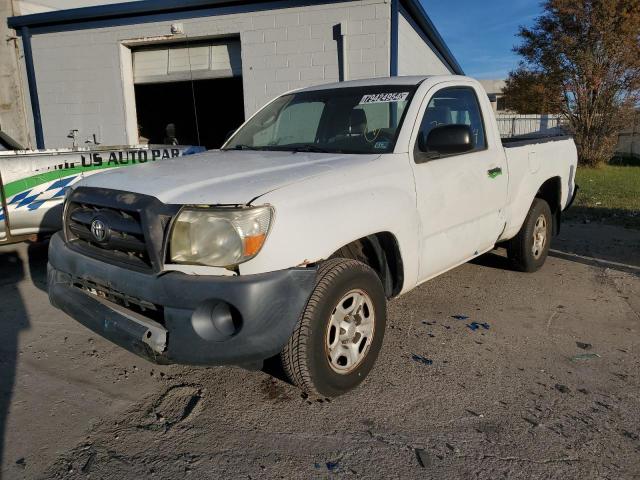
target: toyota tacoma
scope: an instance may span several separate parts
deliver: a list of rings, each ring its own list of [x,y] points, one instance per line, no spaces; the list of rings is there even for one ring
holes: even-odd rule
[[[536,272],[544,264],[552,237],[559,231],[562,214],[575,197],[576,146],[570,137],[501,139],[488,96],[477,81],[460,75],[359,80],[292,91],[274,99],[245,122],[220,149],[188,158],[169,159],[157,165],[118,169],[85,178],[66,192],[63,230],[51,239],[48,274],[50,302],[105,338],[153,362],[204,365],[236,365],[259,369],[264,360],[278,355],[290,380],[308,393],[334,397],[357,386],[371,370],[382,345],[387,319],[387,301],[502,244],[515,270]]]

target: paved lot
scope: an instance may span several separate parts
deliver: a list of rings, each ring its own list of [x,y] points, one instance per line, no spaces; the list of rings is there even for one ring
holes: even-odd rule
[[[640,232],[616,227],[569,224],[553,247],[557,250],[540,273],[529,275],[508,271],[501,256],[492,254],[457,269],[392,302],[385,345],[376,369],[359,390],[333,401],[303,397],[298,390],[262,372],[250,372],[235,368],[155,367],[97,337],[48,305],[44,285],[46,248],[40,245],[2,247],[0,255],[0,438],[4,430],[2,478],[220,478],[544,478],[611,479],[640,478]],[[429,365],[412,360],[414,353],[433,361]],[[473,321],[488,324],[474,331],[466,325]],[[468,315],[470,320],[454,320],[456,314]]]

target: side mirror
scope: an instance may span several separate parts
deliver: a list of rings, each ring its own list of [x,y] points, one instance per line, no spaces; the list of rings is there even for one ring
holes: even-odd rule
[[[434,128],[427,134],[421,131],[418,138],[418,147],[421,152],[429,154],[448,155],[464,153],[473,150],[474,146],[473,133],[470,127],[466,125],[453,124],[440,126]]]

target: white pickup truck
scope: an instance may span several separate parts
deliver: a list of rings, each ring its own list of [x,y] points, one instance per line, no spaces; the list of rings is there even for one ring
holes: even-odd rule
[[[91,329],[127,349],[154,362],[211,365],[233,364],[258,369],[265,359],[278,355],[290,380],[307,392],[334,397],[357,386],[372,368],[382,344],[387,319],[386,301],[503,243],[516,270],[534,272],[544,263],[552,236],[560,229],[561,212],[569,206],[575,195],[576,148],[571,138],[559,137],[502,143],[487,95],[477,81],[459,75],[361,80],[308,88],[284,94],[261,109],[232,135],[222,149],[149,167],[139,166],[93,175],[72,186],[66,196],[63,231],[51,239],[48,277],[51,302]]]

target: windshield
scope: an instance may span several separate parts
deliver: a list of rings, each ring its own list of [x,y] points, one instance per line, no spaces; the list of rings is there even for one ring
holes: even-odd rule
[[[222,149],[297,151],[367,154],[374,153],[387,153],[393,150],[406,108],[416,86],[390,86],[351,87],[294,93],[277,98],[246,123],[225,145]]]

